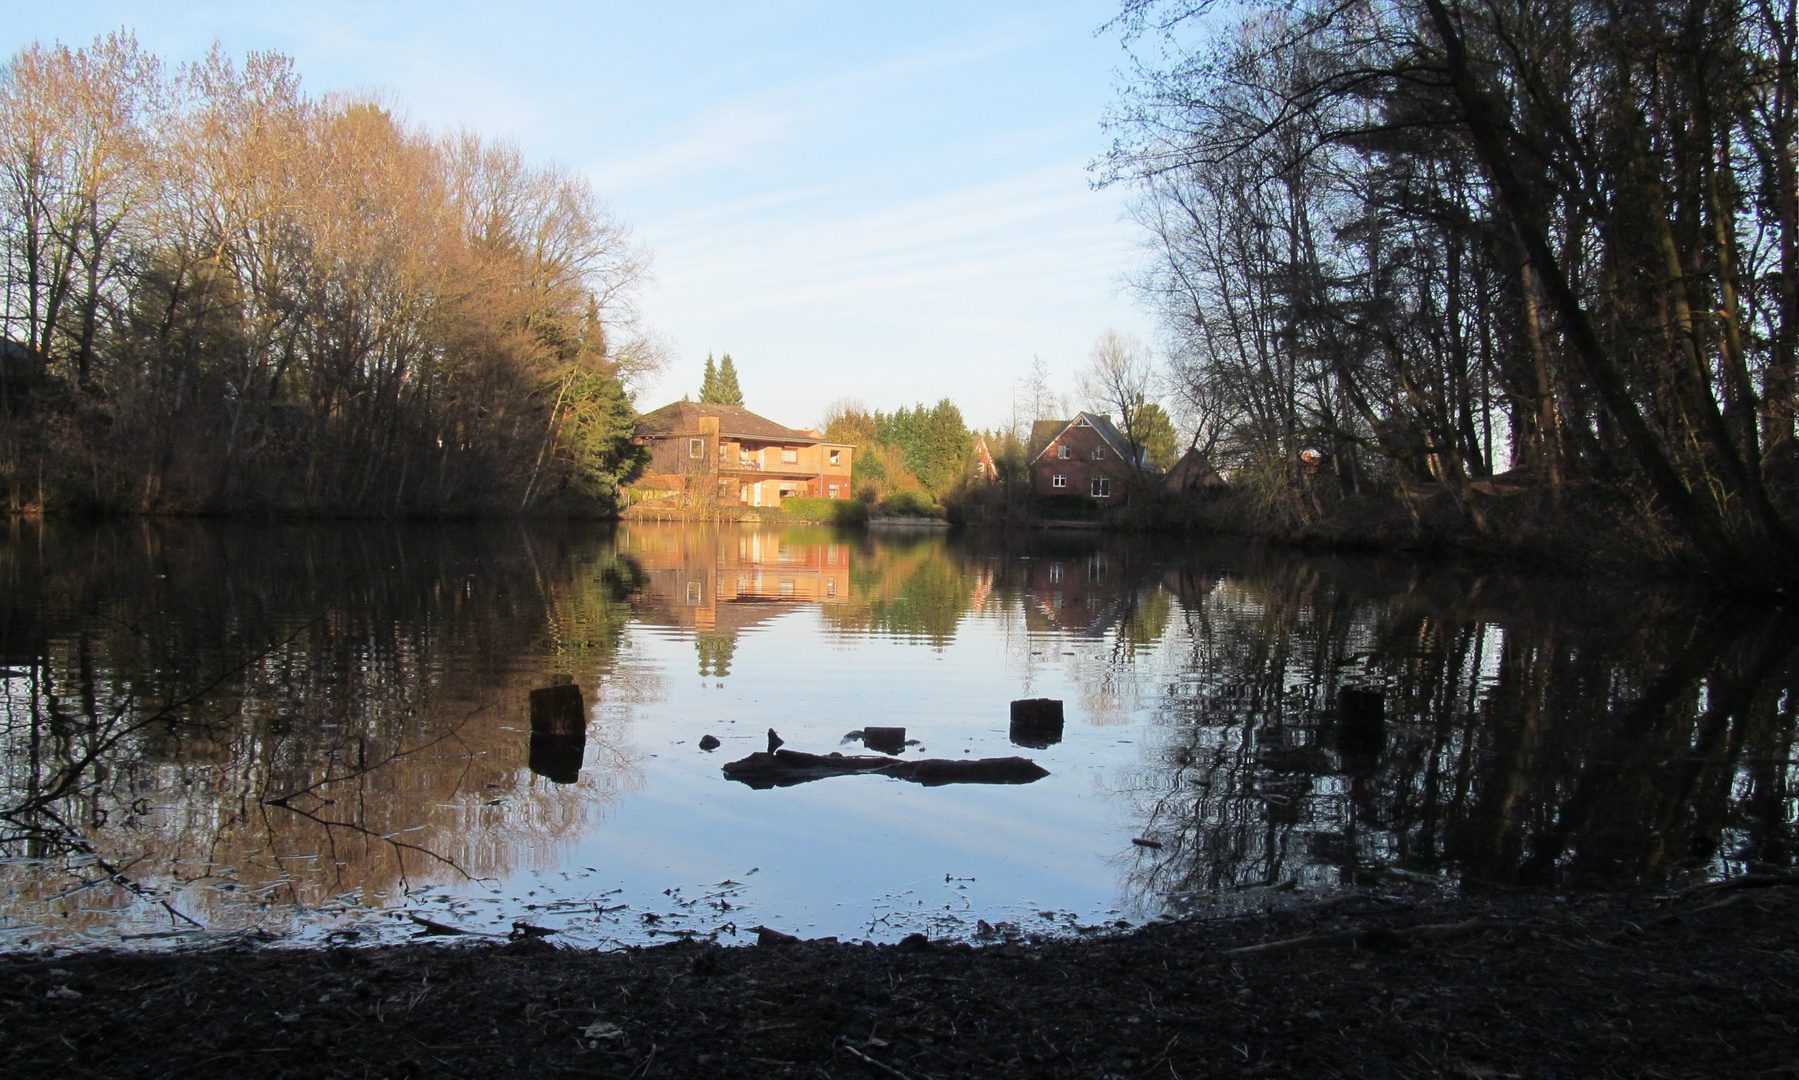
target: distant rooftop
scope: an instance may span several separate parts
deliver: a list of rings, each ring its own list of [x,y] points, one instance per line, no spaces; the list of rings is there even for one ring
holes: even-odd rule
[[[720,433],[726,436],[795,443],[816,443],[823,440],[812,432],[788,428],[739,406],[681,401],[664,406],[639,418],[637,425],[638,433],[644,435],[674,435],[698,431],[700,418],[716,417],[720,424]]]

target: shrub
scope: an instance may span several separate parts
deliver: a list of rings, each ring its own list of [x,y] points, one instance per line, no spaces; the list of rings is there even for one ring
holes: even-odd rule
[[[926,492],[915,490],[894,492],[880,501],[879,508],[882,514],[888,516],[906,516],[927,517],[934,516],[936,512],[935,503]]]
[[[801,497],[789,497],[782,500],[780,510],[787,517],[794,520],[815,521],[838,525],[864,525],[869,517],[866,503],[854,500]]]
[[[1070,520],[1095,520],[1098,516],[1098,507],[1093,500],[1079,495],[1053,495],[1041,497],[1037,502],[1037,513],[1040,518]]]

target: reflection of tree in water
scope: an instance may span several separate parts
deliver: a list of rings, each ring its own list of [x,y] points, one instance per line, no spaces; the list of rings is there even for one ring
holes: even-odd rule
[[[1458,869],[1466,880],[1501,885],[1632,885],[1768,864],[1791,866],[1794,624],[1772,612],[1724,615],[1652,593],[1613,597],[1563,584],[1540,590],[1493,580],[1465,583],[1442,577],[1380,577],[1321,562],[1280,562],[1239,576],[1181,614],[1182,661],[1170,673],[1152,724],[1160,734],[1148,763],[1130,783],[1144,832],[1164,847],[1135,852],[1126,890],[1145,903],[1170,893],[1217,891],[1280,879],[1330,885],[1383,866]],[[1347,755],[1333,743],[1330,705],[1347,685],[1375,685],[1385,693],[1390,737],[1379,756]]]
[[[823,607],[825,622],[839,631],[883,634],[925,641],[940,647],[949,643],[974,601],[979,576],[940,535],[920,538],[890,538],[875,542],[865,542],[855,548],[850,566],[850,593],[845,602]]]
[[[118,880],[59,903],[74,929],[134,899],[117,884],[185,889],[179,905],[197,918],[226,924],[254,916],[240,899],[315,906],[343,893],[389,894],[416,878],[503,875],[518,861],[536,863],[638,779],[620,730],[592,729],[579,792],[560,791],[526,771],[525,695],[555,672],[571,673],[592,695],[611,670],[626,622],[630,567],[613,557],[608,535],[479,529],[209,528],[181,524],[92,529],[52,524],[0,548],[0,579],[12,586],[0,625],[6,660],[3,743],[6,854],[70,858],[80,881]],[[15,889],[9,922],[43,917],[41,902],[68,883],[16,863],[3,872]]]
[[[735,638],[728,634],[703,634],[696,635],[695,644],[699,660],[699,676],[704,677],[714,677],[723,678],[729,675],[731,662],[735,649]]]

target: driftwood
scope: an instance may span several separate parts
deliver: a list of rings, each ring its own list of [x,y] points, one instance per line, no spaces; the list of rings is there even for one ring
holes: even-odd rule
[[[1227,957],[1253,957],[1320,948],[1347,947],[1369,951],[1392,951],[1405,948],[1420,940],[1444,940],[1473,935],[1498,926],[1491,920],[1476,918],[1461,923],[1424,925],[1401,930],[1375,929],[1322,934],[1270,942],[1227,950],[1221,954]]]
[[[756,753],[723,766],[724,777],[758,789],[790,786],[836,776],[880,775],[930,786],[963,783],[996,784],[1025,784],[1050,774],[1029,759],[1014,757],[969,760],[935,759],[900,761],[868,755],[847,756],[837,753],[818,755],[779,749],[772,753]]]

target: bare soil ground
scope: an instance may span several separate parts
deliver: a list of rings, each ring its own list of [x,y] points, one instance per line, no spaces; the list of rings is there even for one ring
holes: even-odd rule
[[[1159,923],[1103,940],[995,944],[778,942],[736,949],[692,942],[603,954],[560,949],[536,937],[501,946],[433,945],[306,951],[251,946],[176,955],[89,953],[0,959],[0,1074],[23,1077],[670,1077],[763,1076],[926,1080],[951,1077],[1469,1077],[1734,1077],[1799,1075],[1799,890],[1791,880],[1667,895],[1455,897],[1367,894],[1246,916]],[[1297,945],[1235,953],[1231,950],[1298,939]]]

